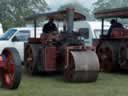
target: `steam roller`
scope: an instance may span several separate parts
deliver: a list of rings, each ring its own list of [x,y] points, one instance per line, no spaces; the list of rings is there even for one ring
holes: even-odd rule
[[[119,22],[125,18],[125,19],[128,18],[128,13],[127,15],[128,8],[123,7],[121,8],[115,8],[103,10],[99,10],[95,12],[95,15],[96,19],[100,19],[102,21],[101,28],[101,34],[99,39],[99,43],[96,52],[97,50],[98,58],[99,56],[100,68],[103,70],[101,71],[110,72],[118,71],[118,72],[126,70],[124,71],[127,71],[128,69],[128,30],[124,23],[122,22],[121,26],[115,26],[114,24],[114,28],[112,25],[112,30],[108,32],[106,32],[105,25],[104,26],[105,20],[111,19],[112,21],[112,17],[115,21]],[[118,20],[119,19],[121,20]]]
[[[29,38],[28,42],[26,44],[24,60],[25,60],[25,66],[28,73],[32,75],[38,74],[38,72],[51,73],[56,72],[60,72],[64,74],[64,80],[67,81],[72,81],[77,82],[75,81],[82,82],[92,82],[97,80],[99,68],[99,62],[96,54],[95,51],[92,46],[86,46],[84,40],[90,40],[89,35],[90,37],[90,33],[85,29],[87,28],[80,28],[77,32],[73,30],[73,25],[75,21],[84,20],[85,20],[85,16],[77,12],[76,13],[74,9],[68,9],[60,11],[59,11],[41,14],[37,14],[33,16],[28,17],[25,19],[29,21],[34,20],[35,24],[35,37],[33,38]],[[36,20],[39,18],[44,18],[46,19],[51,18],[51,17],[59,23],[59,22],[63,23],[63,30],[59,31],[51,31],[48,33],[42,33],[40,36],[40,38],[36,38]]]

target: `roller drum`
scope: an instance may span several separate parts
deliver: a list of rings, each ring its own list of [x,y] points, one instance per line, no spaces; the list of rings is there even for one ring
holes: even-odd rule
[[[69,79],[69,81],[73,81],[86,82],[92,82],[97,80],[99,69],[99,61],[97,56],[96,53],[90,50],[88,51],[71,51],[71,54],[70,54],[72,58],[70,58],[71,62],[69,65],[69,75],[71,75],[67,77],[71,77]],[[68,76],[68,71],[67,74]],[[71,67],[72,66],[74,67]]]

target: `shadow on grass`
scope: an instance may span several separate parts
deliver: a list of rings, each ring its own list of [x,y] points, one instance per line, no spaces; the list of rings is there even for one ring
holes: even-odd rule
[[[22,74],[24,74],[28,77],[33,78],[41,78],[45,79],[49,78],[53,80],[53,81],[62,82],[63,84],[64,80],[63,75],[64,77],[63,72],[41,72],[35,75],[31,75],[25,72]]]

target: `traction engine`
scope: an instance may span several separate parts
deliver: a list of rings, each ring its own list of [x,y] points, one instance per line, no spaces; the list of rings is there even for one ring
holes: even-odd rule
[[[42,33],[40,37],[41,38],[30,38],[28,43],[26,44],[25,53],[25,59],[24,57],[25,62],[25,66],[29,74],[36,74],[39,72],[63,72],[65,81],[78,81],[89,82],[96,81],[96,80],[98,76],[99,66],[99,62],[96,54],[94,49],[90,47],[85,46],[85,45],[82,39],[79,38],[83,37],[84,39],[84,33],[77,32],[73,32],[73,24],[74,20],[86,19],[85,18],[85,17],[79,13],[73,11],[75,10],[72,9],[68,9],[66,10],[60,11],[42,14],[40,15],[36,15],[32,17],[26,18],[29,20],[35,20],[36,17],[36,20],[38,16],[40,17],[44,17],[45,15],[46,19],[50,14],[50,17],[54,17],[54,19],[60,21],[65,20],[67,24],[66,29],[68,29],[62,32],[53,32],[46,34],[47,33]]]

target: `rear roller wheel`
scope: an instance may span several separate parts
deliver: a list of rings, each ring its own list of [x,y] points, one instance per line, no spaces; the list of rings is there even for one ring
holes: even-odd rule
[[[113,69],[114,58],[113,53],[114,55],[112,46],[108,43],[104,43],[106,42],[102,43],[99,47],[98,45],[97,52],[99,58],[100,64],[100,70],[106,72],[111,72]]]
[[[120,68],[124,69],[128,69],[128,62],[127,57],[128,55],[127,52],[128,54],[127,50],[128,52],[127,45],[125,42],[122,42],[120,46],[119,53],[119,62]]]
[[[38,66],[40,62],[39,61],[39,51],[40,45],[33,44],[29,45],[28,45],[25,49],[24,55],[25,53],[24,58],[26,70],[30,75],[36,75],[37,74],[39,70],[38,71]]]
[[[1,71],[1,75],[2,87],[10,89],[14,89],[18,88],[19,85],[21,80],[21,68],[22,68],[21,64],[21,60],[19,54],[16,49],[12,48],[6,48],[2,53],[3,60],[6,62],[6,68],[5,68]]]

